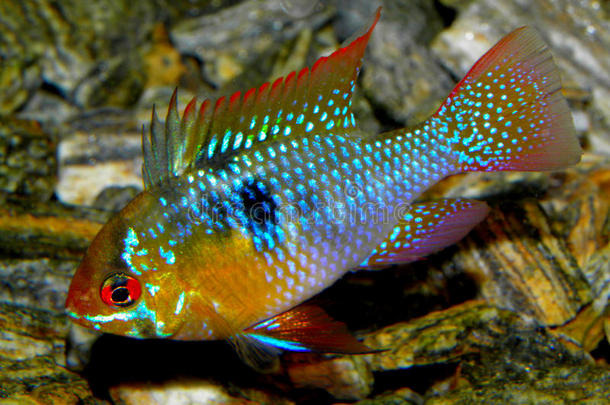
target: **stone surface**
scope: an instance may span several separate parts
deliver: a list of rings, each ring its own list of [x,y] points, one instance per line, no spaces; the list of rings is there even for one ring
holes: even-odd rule
[[[299,361],[299,355],[292,355],[286,361],[286,369],[289,377],[296,387],[313,388],[318,388],[326,390],[335,398],[345,400],[355,400],[365,398],[371,393],[374,379],[369,366],[365,361],[363,356],[347,357],[343,357],[312,362],[306,361],[307,357],[303,360]]]
[[[403,388],[392,392],[388,392],[377,395],[369,399],[364,399],[351,404],[358,405],[424,405],[424,399],[417,393],[407,388]],[[348,403],[338,403],[334,405],[345,405]]]
[[[441,18],[431,1],[382,1],[383,8],[383,16],[375,30],[375,35],[371,37],[367,58],[362,77],[362,86],[364,93],[376,109],[384,112],[394,121],[402,125],[414,125],[428,118],[438,107],[451,90],[454,84],[453,79],[441,68],[427,48],[428,43],[442,28]]]
[[[278,46],[297,37],[300,32],[307,28],[318,28],[330,18],[332,10],[323,8],[301,19],[296,19],[285,12],[280,1],[272,0],[256,0],[244,2],[216,13],[180,22],[170,31],[171,39],[181,53],[195,55],[202,63],[202,76],[216,87],[225,87],[231,81],[237,81],[236,90],[257,86],[270,79],[269,75],[273,66],[269,63],[277,53]]]
[[[57,365],[54,360],[46,356],[39,356],[18,362],[8,361],[0,356],[0,403],[8,405],[49,405],[53,404],[72,405],[88,404],[93,405],[111,404],[107,401],[94,397],[90,390],[87,382],[84,378]]]
[[[140,187],[136,186],[131,186],[123,187],[114,185],[105,188],[98,194],[93,203],[92,207],[114,212],[117,212],[121,209],[138,194],[142,191]]]
[[[609,192],[610,158],[599,155],[586,155],[578,166],[557,173],[517,174],[505,178],[505,182],[488,182],[489,175],[469,174],[444,181],[428,193],[428,197],[464,195],[463,190],[469,190],[468,197],[488,199],[493,208],[488,218],[458,245],[460,249],[444,267],[445,272],[467,272],[479,282],[481,295],[494,303],[526,313],[546,325],[559,325],[574,318],[581,309],[595,301],[600,317],[607,305],[610,268],[604,259],[610,238],[607,226],[610,213]],[[510,194],[511,200],[503,199]],[[524,200],[515,199],[520,195]]]
[[[64,311],[65,299],[68,285],[72,277],[75,267],[78,263],[78,259],[65,260],[42,257],[43,258],[0,259],[0,301],[10,302],[27,306],[46,308],[60,313]]]
[[[373,371],[386,371],[440,363],[451,362],[474,355],[486,350],[502,349],[493,345],[502,345],[503,339],[530,339],[530,335],[536,337],[534,349],[548,351],[548,356],[573,357],[583,362],[589,357],[578,349],[574,354],[556,342],[548,347],[539,342],[554,340],[545,336],[545,332],[539,331],[537,323],[512,311],[502,310],[479,301],[470,301],[443,311],[438,311],[409,322],[395,324],[372,333],[365,337],[364,342],[373,349],[386,350],[366,356]],[[529,359],[535,361],[543,359]]]
[[[363,341],[371,348],[386,350],[363,356],[374,372],[397,372],[404,369],[422,370],[437,368],[436,384],[428,391],[426,403],[468,403],[469,398],[478,403],[542,403],[546,400],[556,404],[564,395],[574,399],[574,403],[587,398],[600,402],[610,391],[610,370],[605,366],[596,366],[590,355],[572,340],[559,337],[543,328],[532,318],[494,307],[479,301],[470,301],[446,310],[431,313],[421,318],[387,327],[367,335]],[[445,384],[440,384],[441,376],[448,372],[440,365],[447,364],[459,364]],[[333,368],[329,364],[340,359],[321,360],[322,367]],[[417,397],[408,397],[410,401],[417,401]]]
[[[505,308],[510,308],[531,316],[543,324],[552,325],[562,324],[575,316],[582,306],[591,301],[590,287],[563,240],[552,234],[550,222],[537,202],[528,201],[520,204],[509,202],[493,205],[491,213],[462,246],[464,247],[454,258],[452,266],[467,269],[479,280],[482,296]]]
[[[9,257],[22,259],[43,258],[66,260],[79,260],[90,242],[101,226],[96,220],[100,222],[107,220],[109,213],[102,213],[91,210],[85,210],[51,204],[45,205],[27,204],[22,200],[12,201],[4,201],[4,206],[0,211],[0,254]],[[11,204],[15,203],[25,204],[21,207]]]
[[[110,133],[105,130],[92,134],[78,132],[66,138],[61,142],[58,153],[59,157],[59,173],[56,191],[61,200],[68,203],[91,206],[100,193],[106,188],[112,186],[131,187],[142,188],[141,167],[142,163],[141,150],[141,135],[137,133]],[[91,179],[98,180],[91,183]]]
[[[554,404],[603,404],[608,402],[608,394],[610,390],[610,375],[606,366],[585,365],[559,366],[551,365],[546,369],[535,369],[525,368],[516,373],[509,374],[504,370],[496,369],[497,364],[492,364],[484,371],[484,375],[476,374],[482,370],[468,370],[469,376],[475,384],[458,388],[442,395],[429,398],[425,403],[430,405],[453,404]]]
[[[8,90],[2,92],[1,100],[2,111],[9,112],[14,111],[24,103],[30,95],[44,83],[62,94],[78,105],[95,106],[106,104],[120,105],[135,101],[144,83],[141,66],[141,59],[135,50],[151,32],[155,13],[154,2],[146,1],[135,3],[121,1],[106,1],[92,2],[64,1],[58,4],[45,0],[7,1],[2,3],[0,46],[2,64],[0,82],[8,84]],[[108,86],[114,88],[113,92],[99,91]]]
[[[65,338],[67,334],[67,320],[59,314],[48,311],[38,310],[14,304],[2,303],[1,307],[0,322],[2,327],[1,338],[3,344],[0,348],[0,355],[6,360],[24,360],[40,356],[49,356],[61,364],[65,343]]]
[[[106,402],[93,397],[86,380],[82,377],[65,369],[62,365],[65,361],[65,345],[68,327],[67,319],[61,314],[4,302],[0,302],[0,404],[101,404]]]
[[[262,391],[253,389],[235,393],[235,389],[231,390],[215,381],[181,380],[177,380],[156,384],[145,383],[135,384],[124,384],[111,389],[111,395],[116,403],[128,405],[148,404],[153,405],[173,404],[178,405],[210,405],[215,404],[238,405],[290,405],[295,403],[289,400],[275,397]]]
[[[55,185],[57,168],[56,153],[57,141],[55,137],[44,131],[36,121],[16,119],[8,116],[0,116],[0,192],[19,194],[42,200],[46,200],[51,197]]]

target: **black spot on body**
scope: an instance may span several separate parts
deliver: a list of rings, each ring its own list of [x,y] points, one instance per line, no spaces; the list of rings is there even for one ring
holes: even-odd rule
[[[241,212],[239,216],[241,224],[253,238],[254,243],[257,250],[273,249],[277,243],[281,243],[280,236],[278,232],[278,217],[277,213],[278,207],[270,193],[270,188],[265,181],[259,178],[248,178],[243,181],[238,191]]]
[[[256,228],[265,228],[274,227],[277,223],[276,213],[277,207],[269,192],[269,187],[262,180],[254,178],[245,179],[240,190],[240,197],[246,223],[243,225],[249,230],[254,232]]]

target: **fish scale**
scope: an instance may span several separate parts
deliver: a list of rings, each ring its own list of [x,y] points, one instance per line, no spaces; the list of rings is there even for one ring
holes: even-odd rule
[[[193,98],[180,117],[174,92],[164,125],[153,115],[150,128],[143,136],[145,190],[104,226],[89,248],[71,283],[67,301],[68,314],[77,322],[99,330],[141,338],[156,337],[189,340],[229,339],[246,362],[258,368],[283,350],[361,353],[369,350],[320,309],[304,303],[348,272],[363,268],[372,270],[416,260],[458,241],[489,212],[484,202],[462,199],[414,202],[427,188],[444,177],[465,171],[553,170],[578,162],[581,153],[551,54],[533,29],[519,28],[504,38],[478,61],[431,118],[416,127],[369,135],[359,130],[351,110],[351,100],[365,47],[379,16],[379,11],[371,28],[351,43],[307,68],[248,91],[200,104]]]

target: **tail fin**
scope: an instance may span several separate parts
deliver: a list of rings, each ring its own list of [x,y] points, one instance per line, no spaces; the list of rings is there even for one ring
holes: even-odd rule
[[[548,49],[536,31],[528,27],[523,27],[514,31],[501,40],[478,61],[452,92],[434,116],[423,125],[446,140],[458,171],[541,170],[553,170],[578,162],[582,153],[576,137],[569,109],[562,95],[559,74]]]

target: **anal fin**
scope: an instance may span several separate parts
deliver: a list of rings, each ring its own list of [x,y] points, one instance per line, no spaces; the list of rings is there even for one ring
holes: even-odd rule
[[[487,215],[489,208],[484,202],[462,199],[448,199],[442,200],[413,204],[383,242],[372,253],[362,266],[369,269],[385,267],[392,264],[413,262],[453,244],[461,239],[477,224]]]

